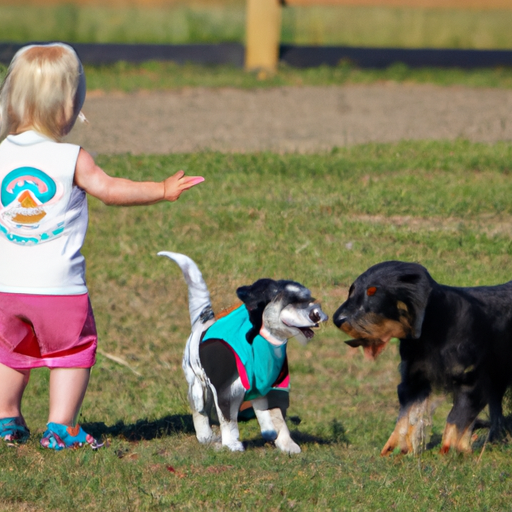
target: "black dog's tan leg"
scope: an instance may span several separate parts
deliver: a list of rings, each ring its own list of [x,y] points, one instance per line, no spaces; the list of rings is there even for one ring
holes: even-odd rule
[[[441,453],[445,454],[452,448],[460,452],[471,452],[471,441],[473,429],[471,424],[463,429],[460,429],[457,425],[447,422],[443,435],[441,446]]]
[[[480,392],[473,387],[461,387],[454,392],[454,404],[448,416],[441,444],[441,453],[447,453],[452,448],[459,452],[471,452],[471,445],[473,430],[473,426],[478,415],[485,405],[485,400]]]
[[[430,400],[427,398],[422,401],[414,403],[400,414],[393,432],[381,452],[382,457],[392,453],[398,448],[402,454],[411,452],[417,454],[424,450],[426,442],[427,430],[428,426],[431,425],[431,413]]]

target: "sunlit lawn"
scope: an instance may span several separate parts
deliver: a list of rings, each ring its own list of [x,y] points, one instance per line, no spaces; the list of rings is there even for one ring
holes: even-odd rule
[[[189,330],[186,287],[178,267],[155,254],[161,249],[182,252],[195,259],[208,283],[216,312],[236,302],[235,288],[261,277],[290,278],[308,285],[330,315],[345,298],[349,284],[368,266],[388,258],[422,262],[439,282],[456,285],[495,284],[512,278],[511,150],[508,144],[485,145],[460,142],[422,142],[359,146],[317,155],[228,155],[209,153],[161,156],[103,156],[97,161],[112,174],[139,179],[161,179],[180,168],[207,179],[175,203],[133,208],[111,208],[91,199],[90,227],[85,249],[88,281],[100,335],[100,352],[80,418],[88,430],[109,440],[111,446],[95,454],[87,449],[57,453],[44,451],[37,446],[47,415],[47,371],[35,371],[26,394],[25,411],[33,436],[28,444],[17,449],[0,444],[0,510],[274,510],[509,510],[512,497],[511,447],[485,445],[485,431],[480,431],[472,456],[439,455],[439,443],[450,400],[441,403],[434,418],[430,449],[421,456],[381,458],[378,454],[394,426],[397,411],[398,353],[392,344],[375,364],[342,343],[346,338],[329,322],[306,348],[291,340],[289,354],[292,381],[290,427],[303,452],[290,458],[261,440],[255,420],[242,424],[241,435],[247,449],[243,454],[199,446],[194,436],[181,367],[181,356]]]

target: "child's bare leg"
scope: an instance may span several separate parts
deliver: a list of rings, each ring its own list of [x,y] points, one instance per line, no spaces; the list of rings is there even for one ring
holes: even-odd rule
[[[71,426],[75,426],[80,408],[89,382],[90,368],[55,368],[50,370],[50,409],[48,422]]]
[[[30,374],[30,370],[15,370],[0,363],[0,419],[12,417],[22,417],[21,408],[21,403],[24,391],[29,380]]]

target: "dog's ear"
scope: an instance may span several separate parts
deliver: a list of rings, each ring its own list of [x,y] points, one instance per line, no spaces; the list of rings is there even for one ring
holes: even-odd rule
[[[266,279],[260,279],[251,285],[243,286],[239,287],[236,291],[238,297],[246,306],[248,310],[259,309],[264,303],[263,308],[271,301],[278,292],[276,281],[264,278]]]
[[[402,284],[397,303],[399,309],[406,307],[407,311],[411,316],[411,338],[418,339],[421,335],[425,311],[433,284],[433,280],[424,267],[420,267],[420,271],[408,273],[402,275],[397,279]]]
[[[238,288],[237,287],[236,293],[238,298],[248,307],[248,303],[252,302],[251,287],[249,286],[242,286]]]
[[[270,301],[275,297],[278,292],[276,281],[269,279],[261,279],[250,285],[239,287],[236,291],[238,297],[245,305],[249,313],[249,319],[253,327],[246,333],[246,339],[251,345],[254,339],[259,333],[263,322],[262,318],[263,312]]]
[[[424,316],[425,310],[423,306],[422,308],[420,308],[415,316],[413,325],[412,326],[413,330],[411,335],[413,339],[417,339],[421,336],[423,320],[424,320]]]
[[[399,276],[398,280],[401,282],[411,284],[416,284],[421,281],[422,277],[419,273],[410,273]]]

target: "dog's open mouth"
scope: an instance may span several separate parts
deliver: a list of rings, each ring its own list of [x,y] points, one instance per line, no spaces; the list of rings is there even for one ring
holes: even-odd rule
[[[313,329],[306,327],[299,327],[299,329],[305,337],[309,340],[313,338],[315,333],[314,333]],[[318,324],[314,326],[318,328]]]
[[[303,326],[293,325],[292,323],[286,322],[282,320],[284,324],[290,327],[300,330],[307,340],[309,340],[313,338],[315,334],[314,330],[312,329],[319,327],[319,323],[314,324],[309,326]]]
[[[318,304],[314,303],[308,304],[306,307],[294,304],[286,306],[279,314],[280,325],[288,327],[286,337],[295,337],[301,344],[306,344],[315,336],[314,329],[319,327],[321,323],[328,319],[327,315],[323,312]]]

